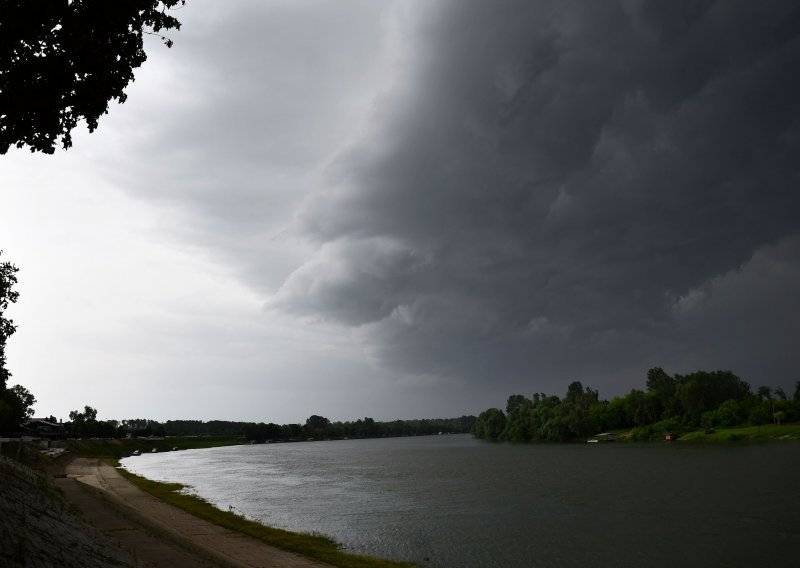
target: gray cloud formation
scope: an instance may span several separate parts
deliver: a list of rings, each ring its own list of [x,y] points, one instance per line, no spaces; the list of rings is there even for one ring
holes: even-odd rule
[[[104,127],[118,129],[120,143],[98,151],[98,162],[113,182],[133,195],[172,208],[180,220],[168,229],[179,239],[212,252],[213,257],[236,266],[249,284],[266,293],[273,292],[296,265],[287,250],[294,245],[287,232],[296,204],[310,189],[317,171],[347,138],[372,95],[370,87],[383,72],[381,58],[390,4],[360,0],[340,4],[314,0],[243,0],[231,5],[188,6],[178,14],[184,26],[168,52],[155,43],[149,49],[150,58],[124,107],[115,107]]]
[[[367,131],[331,164],[322,183],[297,212],[298,232],[319,247],[316,255],[287,278],[269,305],[292,314],[322,318],[352,327],[377,361],[401,371],[560,389],[577,374],[593,385],[617,390],[641,383],[646,366],[658,364],[675,371],[717,365],[760,375],[749,380],[787,385],[799,373],[793,348],[780,338],[800,335],[795,316],[774,306],[798,284],[800,217],[800,77],[800,10],[794,2],[457,2],[442,3],[437,17],[419,25],[410,42],[412,69],[376,102]],[[758,337],[746,331],[753,317],[767,328]],[[758,279],[762,270],[772,271],[774,279]],[[746,361],[740,345],[750,341]]]

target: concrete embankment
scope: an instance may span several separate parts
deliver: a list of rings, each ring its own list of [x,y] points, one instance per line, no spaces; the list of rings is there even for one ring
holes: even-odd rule
[[[122,477],[113,466],[99,459],[62,456],[61,465],[50,463],[48,475],[37,471],[15,460],[0,456],[0,565],[4,568],[47,568],[56,566],[68,568],[99,568],[119,566],[189,568],[307,568],[328,566],[302,556],[276,549],[252,538],[222,528],[190,515],[143,492]]]
[[[114,566],[132,566],[136,564],[132,556],[121,549],[82,519],[47,477],[11,459],[0,456],[0,565],[5,567],[48,568],[55,566],[70,568],[102,568]]]

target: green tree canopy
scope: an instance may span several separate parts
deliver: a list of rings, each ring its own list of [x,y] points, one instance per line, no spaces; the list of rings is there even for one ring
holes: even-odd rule
[[[4,317],[4,313],[10,303],[14,303],[18,298],[18,292],[14,291],[13,287],[17,282],[16,274],[18,270],[14,265],[8,262],[0,262],[0,394],[5,390],[8,378],[11,376],[6,367],[5,347],[7,339],[14,333],[16,329],[12,320]]]
[[[165,13],[167,9],[184,4],[186,0],[4,0],[0,5],[0,154],[6,153],[11,146],[28,146],[31,150],[52,154],[58,141],[66,149],[72,145],[71,130],[84,118],[90,131],[97,129],[99,117],[107,112],[109,100],[116,99],[122,104],[126,99],[125,89],[134,78],[133,71],[146,60],[142,35],[180,28],[179,20]],[[171,40],[161,36],[168,48],[173,44]]]
[[[488,439],[499,439],[506,426],[506,417],[502,410],[495,408],[490,408],[480,414],[478,417],[474,427],[474,432],[477,437]]]

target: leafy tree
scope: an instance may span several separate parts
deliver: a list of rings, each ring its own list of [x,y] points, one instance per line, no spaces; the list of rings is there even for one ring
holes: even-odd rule
[[[328,437],[327,430],[330,425],[330,420],[322,416],[316,415],[312,415],[307,419],[305,424],[306,434],[309,437],[320,439]]]
[[[530,439],[533,441],[543,441],[551,439],[550,435],[553,431],[552,426],[557,419],[557,415],[562,401],[556,396],[547,396],[543,393],[534,393],[532,400],[532,407],[530,411]]]
[[[29,392],[26,388],[20,385],[15,385],[8,390],[18,399],[22,417],[21,415],[22,420],[28,420],[33,417],[34,409],[33,411],[33,406],[36,402],[34,395]]]
[[[490,408],[483,412],[479,415],[474,427],[474,433],[476,437],[481,438],[495,440],[499,438],[505,428],[506,418],[502,410],[495,408]]]
[[[83,413],[76,410],[70,411],[69,416],[71,423],[71,432],[73,436],[91,436],[96,435],[97,427],[97,410],[87,405],[85,405]]]
[[[9,262],[0,262],[0,394],[6,389],[7,382],[11,375],[6,368],[5,346],[7,340],[16,330],[12,320],[4,317],[4,313],[10,303],[16,302],[18,298],[18,292],[11,290],[17,282],[16,274],[18,270],[14,265]]]
[[[263,423],[254,424],[246,424],[243,430],[246,439],[260,442],[264,442],[268,440],[278,440],[282,438],[282,430],[280,426],[274,423],[265,424]]]
[[[353,426],[353,431],[355,436],[361,438],[377,437],[380,432],[380,427],[372,417],[366,417],[362,420],[357,420]]]
[[[678,413],[678,402],[676,398],[676,382],[674,378],[669,375],[660,367],[655,367],[648,371],[646,380],[647,392],[656,404],[658,416],[664,418]]]
[[[76,420],[91,421],[96,420],[97,414],[97,410],[87,405],[84,408],[84,412],[82,413],[74,410],[69,413],[69,418],[72,420]]]
[[[712,422],[721,427],[730,427],[739,425],[745,422],[748,415],[748,412],[744,401],[728,400],[720,405],[713,413]]]
[[[18,384],[0,393],[0,432],[12,434],[20,433],[22,424],[33,416],[33,406],[36,401],[33,395],[26,389]]]
[[[646,393],[637,389],[633,389],[624,397],[623,402],[628,420],[632,425],[641,426],[658,421],[659,415],[657,398],[651,393]]]
[[[575,381],[568,386],[567,394],[558,409],[557,415],[559,419],[558,429],[561,439],[578,438],[583,438],[589,435],[597,428],[597,424],[591,422],[589,409],[598,402],[598,392],[589,388],[584,388],[581,382]]]
[[[685,376],[676,376],[677,384],[676,394],[683,408],[684,417],[689,424],[699,425],[702,413],[714,410],[727,400],[741,400],[750,396],[750,385],[729,371],[698,371]],[[766,392],[771,397],[771,390],[767,386]]]
[[[13,287],[17,282],[16,274],[18,270],[11,262],[0,262],[0,432],[9,433],[15,433],[19,432],[20,425],[27,415],[27,410],[35,401],[32,396],[29,400],[24,393],[31,394],[18,385],[10,389],[5,388],[11,375],[6,366],[5,346],[8,339],[15,331],[16,327],[11,319],[4,317],[5,310],[18,299],[18,292],[14,291]]]
[[[763,403],[757,405],[753,407],[750,413],[749,418],[750,423],[754,425],[760,426],[768,422],[771,418],[771,414],[767,406]]]
[[[527,441],[531,439],[531,418],[532,402],[521,395],[511,395],[508,399],[506,409],[506,421],[504,429],[500,437],[504,440],[513,441]]]
[[[633,419],[630,414],[626,411],[626,406],[625,397],[616,396],[608,404],[607,408],[603,412],[606,422],[602,429],[606,430],[611,429],[630,427],[633,426]]]
[[[184,4],[186,0],[42,0],[36,1],[8,0],[0,3],[0,154],[6,153],[11,146],[29,146],[31,150],[52,154],[59,141],[65,150],[72,145],[71,131],[81,119],[85,120],[90,131],[96,130],[100,116],[107,113],[109,100],[116,99],[122,104],[127,98],[124,90],[134,78],[133,70],[141,66],[146,59],[143,44],[143,34],[159,35],[169,48],[173,41],[158,34],[163,30],[180,29],[180,21],[166,13],[167,9]]]
[[[330,420],[324,417],[317,415],[311,415],[306,421],[306,427],[310,429],[324,429],[330,424]]]

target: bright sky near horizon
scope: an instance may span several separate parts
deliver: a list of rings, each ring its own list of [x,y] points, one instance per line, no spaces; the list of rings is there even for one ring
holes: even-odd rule
[[[87,404],[99,409],[99,418],[210,419],[300,422],[313,413],[337,420],[459,416],[502,405],[511,393],[563,394],[572,379],[597,389],[605,399],[644,386],[647,368],[660,366],[670,373],[729,368],[753,385],[781,386],[790,393],[800,374],[800,78],[800,9],[791,1],[757,4],[743,0],[697,3],[541,1],[291,0],[190,1],[175,14],[183,24],[171,50],[152,40],[124,105],[113,103],[95,133],[77,132],[72,149],[48,156],[17,149],[0,158],[0,251],[19,268],[19,302],[7,311],[19,328],[6,347],[12,384],[21,383],[37,397],[36,414],[63,417]]]

